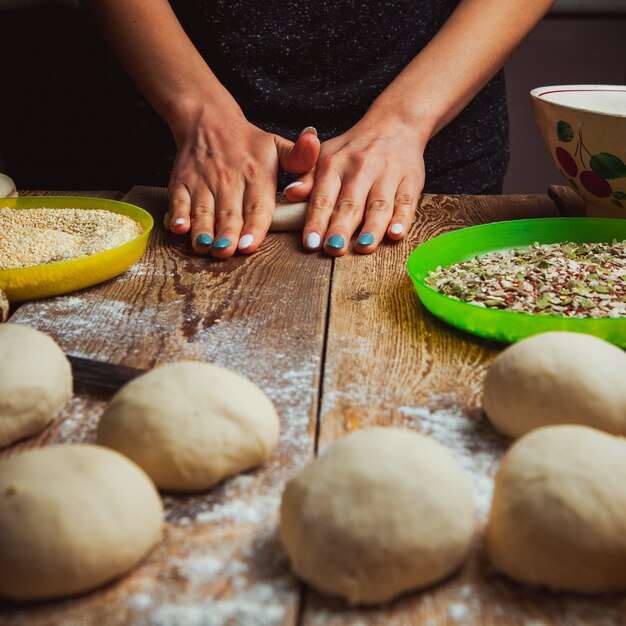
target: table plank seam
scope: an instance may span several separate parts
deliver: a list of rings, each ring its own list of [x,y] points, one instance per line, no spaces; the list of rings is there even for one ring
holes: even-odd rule
[[[336,260],[332,257],[327,296],[326,313],[324,324],[320,370],[320,374],[318,386],[316,417],[314,440],[314,457],[317,457],[318,453],[319,440],[321,427],[321,417],[324,388],[324,375],[326,359],[328,348],[328,342],[331,314],[333,281],[336,264]]]

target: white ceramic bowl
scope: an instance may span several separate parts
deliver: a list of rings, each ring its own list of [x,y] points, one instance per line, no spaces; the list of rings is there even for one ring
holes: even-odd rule
[[[535,117],[544,142],[563,177],[586,202],[589,216],[626,218],[626,85],[560,85],[535,88],[530,93]]]

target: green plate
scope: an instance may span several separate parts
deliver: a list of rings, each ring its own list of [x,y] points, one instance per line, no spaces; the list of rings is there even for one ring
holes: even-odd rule
[[[430,288],[424,282],[430,271],[472,258],[481,254],[526,246],[534,243],[547,244],[569,241],[578,243],[626,241],[626,219],[563,218],[506,221],[461,229],[435,237],[422,244],[411,253],[408,260],[408,270],[421,301],[430,312],[451,325],[475,335],[505,342],[514,342],[529,336],[548,331],[565,331],[592,334],[626,349],[626,318],[608,319],[589,319],[557,317],[488,309],[453,299]]]

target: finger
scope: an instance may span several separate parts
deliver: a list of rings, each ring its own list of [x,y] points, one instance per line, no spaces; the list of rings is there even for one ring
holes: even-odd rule
[[[314,183],[315,173],[315,168],[302,176],[297,180],[291,183],[284,188],[283,192],[290,202],[302,202],[308,200]]]
[[[398,187],[395,197],[393,215],[387,233],[390,238],[396,240],[402,239],[409,231],[416,209],[421,188],[418,182],[410,178],[404,178]]]
[[[216,196],[216,215],[217,221],[215,239],[211,251],[216,258],[223,259],[229,258],[233,255],[237,248],[241,234],[241,230],[244,222],[243,217],[243,189],[227,188],[229,189],[222,189]]]
[[[306,249],[312,251],[320,249],[334,208],[341,189],[341,180],[334,170],[327,169],[325,174],[318,173],[318,178],[314,184],[308,204],[303,232],[303,242]]]
[[[282,169],[288,172],[301,174],[309,171],[315,166],[320,152],[320,142],[317,136],[317,131],[312,127],[307,127],[302,132],[298,139],[293,143],[279,136],[275,136],[275,140]]]
[[[191,196],[186,186],[180,183],[172,183],[168,189],[169,203],[169,227],[171,231],[177,234],[184,234],[189,231],[191,220]]]
[[[383,238],[391,220],[394,210],[394,201],[399,182],[388,175],[377,180],[372,187],[367,199],[365,213],[365,219],[355,246],[356,251],[362,253],[371,253],[375,251]]]
[[[324,248],[327,253],[333,256],[341,256],[347,252],[349,241],[362,219],[366,202],[372,183],[370,176],[363,171],[358,174],[344,179],[341,190],[335,206],[326,232]]]
[[[238,243],[239,251],[246,254],[255,252],[265,237],[270,226],[275,207],[275,186],[269,180],[265,183],[248,184],[243,197],[243,209],[244,223]]]
[[[194,194],[192,205],[191,232],[192,247],[197,253],[205,255],[211,251],[211,244],[213,243],[215,222],[215,203],[212,195],[206,187],[202,192]]]

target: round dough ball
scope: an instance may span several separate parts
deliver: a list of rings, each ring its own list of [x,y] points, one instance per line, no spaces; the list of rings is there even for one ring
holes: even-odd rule
[[[496,478],[487,536],[489,556],[495,567],[512,578],[531,585],[543,585],[554,589],[590,593],[626,590],[626,440],[584,426],[562,425],[537,429],[516,442],[504,457]]]
[[[0,322],[4,322],[8,319],[9,311],[9,302],[7,297],[5,293],[0,289]]]
[[[162,522],[162,504],[156,489],[144,472],[123,456],[111,450],[93,445],[55,445],[25,452],[0,463],[0,595],[17,600],[35,600],[61,597],[90,590],[123,574],[137,563],[159,539]]]
[[[0,326],[0,447],[8,445],[18,440],[41,431],[49,422],[56,418],[72,395],[72,373],[70,364],[63,352],[52,338],[41,332],[26,326],[10,323]]]
[[[533,336],[507,348],[494,360],[485,379],[483,404],[488,417],[497,430],[510,437],[517,437],[538,427],[553,424],[567,423],[587,425],[615,434],[626,435],[626,353],[611,344],[591,335],[565,332],[550,332]]]
[[[279,432],[279,418],[272,403],[262,390],[245,378],[231,371],[206,363],[186,361],[159,367],[129,383],[113,397],[100,421],[97,442],[115,449],[132,459],[147,472],[159,488],[176,491],[197,491],[206,489],[220,482],[225,478],[255,466],[266,460],[277,443]]]
[[[15,185],[14,181],[8,176],[4,174],[0,173],[0,198],[16,197],[18,194]]]
[[[460,566],[467,554],[475,529],[475,514],[472,493],[464,474],[446,450],[435,441],[412,431],[394,428],[368,428],[341,439],[289,481],[282,496],[280,534],[295,574],[321,590],[347,598],[349,602],[365,604],[383,603],[406,591],[429,585],[445,577]]]

